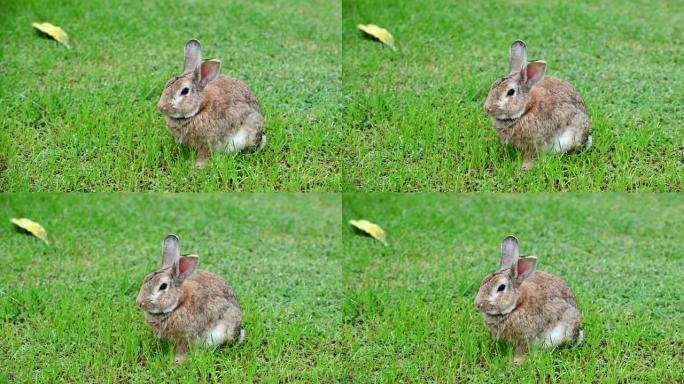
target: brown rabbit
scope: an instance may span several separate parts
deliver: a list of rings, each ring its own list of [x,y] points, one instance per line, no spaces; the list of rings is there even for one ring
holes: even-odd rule
[[[183,362],[189,347],[196,344],[204,346],[217,346],[223,344],[243,343],[245,331],[241,328],[242,314],[238,301],[234,292],[222,277],[202,270],[196,270],[198,255],[180,255],[178,238],[172,234],[165,238],[163,245],[163,259],[161,269],[149,274],[144,280],[136,302],[144,312],[146,322],[158,338],[176,343],[176,363]]]
[[[581,148],[590,149],[592,140],[589,134],[590,121],[582,98],[568,82],[556,78],[544,76],[546,61],[527,61],[526,44],[519,40],[513,43],[510,50],[510,58],[509,74],[495,81],[490,90],[485,103],[485,111],[491,117],[493,128],[505,143],[521,149],[523,153],[523,169],[531,169],[538,152],[547,152],[558,154]]]
[[[581,316],[575,297],[570,289],[560,278],[546,272],[535,272],[536,258],[531,256],[519,258],[517,238],[509,236],[502,241],[502,252],[500,269],[489,275],[483,280],[474,304],[483,314],[485,323],[490,329],[495,339],[513,343],[515,347],[515,363],[519,364],[523,361],[530,346],[555,347],[576,342],[580,344],[583,338],[581,327]]]
[[[196,168],[204,168],[212,151],[226,151],[230,153],[240,152],[246,149],[263,148],[266,143],[266,136],[263,132],[264,121],[261,109],[256,97],[245,83],[227,76],[219,76],[220,60],[209,60],[202,62],[201,55],[201,46],[198,40],[189,40],[185,47],[185,60],[183,73],[168,81],[157,106],[165,116],[168,128],[178,142],[187,144],[198,149]]]

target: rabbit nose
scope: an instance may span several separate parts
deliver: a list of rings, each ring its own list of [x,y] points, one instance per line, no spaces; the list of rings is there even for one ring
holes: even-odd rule
[[[160,111],[165,112],[169,110],[171,106],[171,103],[169,102],[164,102],[160,100],[157,105]]]

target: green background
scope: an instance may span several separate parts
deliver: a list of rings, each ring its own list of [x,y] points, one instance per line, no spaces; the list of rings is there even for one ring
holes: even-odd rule
[[[487,191],[510,192],[537,191],[679,191],[683,190],[684,96],[684,46],[679,42],[684,34],[684,7],[681,1],[480,1],[470,2],[445,0],[421,1],[344,0],[343,5],[342,91],[345,102],[343,131],[348,155],[343,160],[344,191]],[[584,98],[592,123],[593,149],[586,152],[540,158],[532,172],[521,171],[521,151],[503,145],[484,112],[484,101],[493,82],[508,72],[510,43],[518,38],[527,41],[529,59],[547,60],[546,74],[571,82]],[[364,37],[355,25],[373,23],[389,30],[395,38],[398,52]]]
[[[333,1],[188,1],[184,2],[152,1],[22,1],[0,0],[0,49],[3,58],[0,68],[0,191],[272,191],[331,191],[340,189],[339,153],[342,143],[336,126],[340,116],[339,68],[341,5]],[[192,37],[203,43],[203,57],[222,59],[221,73],[243,80],[252,88],[262,105],[269,142],[266,151],[234,155],[216,154],[205,171],[194,170],[195,150],[175,144],[156,105],[166,82],[182,70],[184,44]],[[38,35],[30,23],[44,20],[61,27],[70,35],[71,50]]]
[[[343,219],[369,218],[387,231],[387,247],[346,227],[342,235],[345,252],[344,275],[350,288],[343,303],[344,342],[349,348],[351,375],[356,382],[494,382],[498,383],[581,382],[645,382],[676,383],[684,381],[684,332],[684,300],[682,296],[684,241],[684,201],[679,194],[527,194],[523,195],[455,194],[355,194],[344,195]],[[483,278],[499,267],[501,240],[510,233],[519,237],[521,254],[538,256],[537,269],[561,276],[576,294],[583,317],[584,343],[580,348],[534,351],[520,368],[513,367],[513,352],[510,346],[493,340],[473,302]]]
[[[69,194],[0,194],[0,256],[3,266],[0,272],[0,382],[204,382],[211,381],[252,382],[257,381],[330,382],[341,375],[340,306],[344,291],[340,262],[340,197],[328,194]],[[243,311],[246,341],[243,347],[194,350],[185,365],[178,367],[173,363],[173,345],[157,340],[147,327],[135,300],[144,277],[161,265],[161,241],[169,232],[180,236],[181,252],[199,254],[199,267],[223,276],[236,291]],[[48,230],[50,245],[20,232],[9,223],[10,217],[28,217],[40,223]]]

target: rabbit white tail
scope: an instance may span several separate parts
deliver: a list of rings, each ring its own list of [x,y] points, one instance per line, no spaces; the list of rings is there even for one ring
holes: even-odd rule
[[[580,330],[578,336],[577,342],[577,346],[581,346],[583,342],[584,338],[584,334],[583,330]]]
[[[243,345],[244,343],[245,335],[245,331],[243,327],[240,331],[239,341],[238,343],[239,345]]]
[[[585,150],[590,150],[592,146],[593,140],[591,135],[589,135],[585,144]]]
[[[267,143],[268,139],[267,135],[263,134],[262,133],[261,141],[259,149],[262,150],[264,149]]]

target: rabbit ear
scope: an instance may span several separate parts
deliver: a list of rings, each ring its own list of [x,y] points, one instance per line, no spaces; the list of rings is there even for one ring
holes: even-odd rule
[[[539,60],[528,63],[524,72],[525,85],[526,85],[528,89],[532,88],[538,82],[543,79],[545,71],[546,62]]]
[[[195,271],[197,266],[199,257],[196,255],[183,255],[178,261],[174,266],[174,275],[181,283]]]
[[[162,267],[166,267],[171,266],[176,263],[180,256],[179,247],[179,239],[174,235],[169,235],[164,239],[163,246],[163,256]]]
[[[185,48],[185,53],[184,68],[183,72],[186,73],[191,72],[199,68],[201,61],[201,46],[198,40],[192,39],[186,43]]]
[[[221,63],[219,60],[212,59],[201,63],[200,74],[200,78],[199,80],[200,86],[204,87],[205,86],[215,79],[218,75]]]
[[[526,47],[525,42],[518,40],[513,42],[510,49],[510,60],[509,73],[513,73],[522,70],[525,66],[527,62]]]
[[[515,273],[515,278],[517,283],[520,284],[534,272],[536,268],[536,263],[537,259],[533,256],[524,257],[519,259],[516,264]]]
[[[508,268],[514,265],[517,261],[519,257],[518,244],[518,239],[514,236],[508,236],[502,241],[501,250],[502,255],[500,265],[501,268]]]

